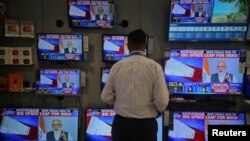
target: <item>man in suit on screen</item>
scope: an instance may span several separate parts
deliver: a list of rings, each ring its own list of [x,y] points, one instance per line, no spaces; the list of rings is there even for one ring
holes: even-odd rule
[[[213,74],[211,74],[211,82],[214,83],[236,83],[237,81],[236,77],[232,74],[228,72],[227,71],[227,65],[225,61],[218,61],[217,64],[217,72]]]
[[[63,130],[62,129],[62,125],[61,120],[57,119],[53,119],[55,120],[52,120],[52,131],[47,132],[46,135],[46,141],[73,141],[72,136],[67,132]]]
[[[74,88],[74,84],[75,83],[71,82],[71,80],[70,76],[66,75],[68,76],[65,76],[65,82],[62,83],[62,88]]]
[[[77,50],[74,46],[73,48],[73,44],[71,40],[67,41],[67,46],[68,47],[64,48],[64,53],[77,53]]]
[[[106,14],[104,12],[104,8],[100,6],[99,8],[98,6],[98,14],[97,14],[94,16],[93,16],[92,20],[104,20],[105,21],[106,20],[110,20],[110,17]]]
[[[209,16],[208,15],[206,11],[204,11],[204,9],[203,5],[199,4],[201,5],[198,5],[198,11],[193,14],[193,17],[195,17],[195,21],[198,23],[207,23],[208,21]]]

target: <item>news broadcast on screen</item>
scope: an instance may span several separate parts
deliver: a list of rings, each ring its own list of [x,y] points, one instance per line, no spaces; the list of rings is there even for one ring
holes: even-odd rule
[[[77,70],[71,69],[72,70],[62,69],[45,69],[39,71],[39,75],[40,79],[36,87],[36,92],[41,94],[45,94],[64,95],[62,94],[69,95],[79,95],[80,93],[80,70],[75,69]]]
[[[170,22],[169,25],[169,41],[244,41],[246,35],[248,24],[248,5],[241,4],[240,0],[229,1],[215,0],[171,0]]]
[[[245,113],[239,112],[193,112],[189,111],[185,112],[176,112],[172,112],[171,116],[172,120],[172,121],[169,122],[172,123],[171,128],[168,133],[167,137],[169,141],[208,141],[208,125],[245,125],[246,120],[245,117]]]
[[[241,55],[239,50],[172,50],[170,54],[170,59],[166,61],[165,66],[165,76],[166,80],[170,93],[175,94],[225,94],[235,94],[237,95],[242,94],[243,88],[243,72],[240,71],[240,59]]]
[[[110,1],[106,0],[93,1],[79,0],[68,0],[68,8],[69,22],[70,26],[75,27],[95,28],[112,28],[115,24],[114,14],[115,14],[114,8],[114,4]]]
[[[103,35],[103,60],[106,61],[118,61],[123,59],[129,55],[129,52],[127,44],[128,43],[126,35]]]
[[[78,60],[83,60],[83,35],[81,34],[39,34],[37,35],[38,43],[38,58],[41,60],[51,60],[56,61],[73,60],[80,61]]]
[[[115,62],[123,59],[129,57],[129,51],[127,43],[128,45],[128,36],[126,35],[110,35],[106,34],[105,36],[104,34],[102,38],[103,42],[102,46],[103,52],[103,61],[106,62]],[[147,57],[147,49],[146,47],[145,54]],[[146,42],[148,41],[148,37],[146,37]]]
[[[85,140],[88,141],[112,141],[111,133],[113,120],[114,120],[115,113],[113,109],[109,109],[93,108],[89,108],[87,109],[86,110],[85,131],[86,131],[85,136]],[[159,116],[157,119],[158,129],[157,137],[157,141],[162,141],[163,125],[163,116]]]
[[[108,79],[109,74],[110,72],[110,68],[106,68],[102,67],[101,70],[101,91],[103,89]]]
[[[33,140],[42,141],[55,140],[59,140],[78,141],[78,109],[48,109],[26,108],[17,108],[19,109],[11,108],[2,108],[0,118],[0,140],[21,141],[35,141]]]

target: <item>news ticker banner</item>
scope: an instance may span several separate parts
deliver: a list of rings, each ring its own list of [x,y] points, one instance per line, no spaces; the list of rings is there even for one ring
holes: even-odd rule
[[[208,125],[208,141],[214,141],[221,140],[219,141],[225,140],[229,140],[245,141],[249,141],[250,139],[250,125]]]
[[[67,117],[78,116],[78,110],[76,109],[34,109],[26,108],[14,109],[10,109],[6,108],[8,109],[0,109],[1,115],[4,116],[58,116]]]

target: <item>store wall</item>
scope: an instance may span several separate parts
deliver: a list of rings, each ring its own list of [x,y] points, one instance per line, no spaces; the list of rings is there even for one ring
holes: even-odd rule
[[[35,33],[88,33],[89,37],[89,53],[86,61],[80,62],[66,62],[66,66],[59,65],[55,62],[38,62],[37,58],[36,41],[32,42],[34,53],[34,58],[35,66],[31,67],[9,67],[1,68],[1,71],[21,71],[24,75],[24,79],[34,83],[35,79],[35,70],[42,68],[79,68],[86,71],[86,87],[82,87],[82,93],[79,99],[75,97],[65,97],[65,99],[60,102],[53,96],[42,96],[23,94],[25,95],[10,95],[5,94],[0,96],[0,106],[3,107],[76,107],[80,108],[93,107],[107,107],[101,100],[100,95],[100,67],[106,66],[102,61],[101,38],[102,34],[123,34],[135,29],[141,28],[148,34],[154,37],[154,46],[153,53],[148,56],[162,64],[163,60],[163,52],[165,48],[180,48],[215,49],[221,48],[222,49],[232,49],[247,48],[247,43],[223,42],[217,42],[207,43],[201,42],[197,43],[193,42],[187,43],[184,42],[180,43],[171,43],[167,41],[167,30],[169,14],[169,0],[115,0],[116,19],[118,23],[125,19],[129,21],[129,25],[128,28],[123,28],[118,26],[113,29],[92,29],[70,28],[68,24],[67,9],[67,4],[66,0],[7,0],[8,8],[8,17],[11,19],[34,20],[35,24]],[[212,104],[207,107],[201,107],[201,109],[220,110],[226,109],[227,110],[235,110],[250,109],[248,104],[242,104],[242,97],[232,97],[228,100],[236,100],[236,106],[232,107],[219,107]],[[59,19],[64,20],[64,26],[61,28],[56,27],[55,22]],[[191,106],[185,107],[178,106],[181,108],[187,109]],[[80,130],[82,134],[80,140],[83,135],[83,129]]]

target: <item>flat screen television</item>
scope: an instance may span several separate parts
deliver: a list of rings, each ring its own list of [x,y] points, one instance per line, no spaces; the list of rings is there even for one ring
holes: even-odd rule
[[[76,27],[95,28],[113,28],[115,25],[115,16],[114,3],[110,0],[68,0],[68,7],[69,25],[72,27]]]
[[[42,33],[41,34],[37,34],[37,38],[38,58],[40,60],[46,60],[61,61],[70,60],[79,61],[83,60],[83,41],[84,35],[82,34],[53,34],[47,33],[49,34]]]
[[[215,95],[213,94],[222,95],[227,95],[229,94],[234,95],[238,95],[242,94],[243,86],[243,73],[240,68],[240,62],[241,54],[239,50],[170,50],[170,58],[166,61],[164,70],[166,82],[171,94],[176,95],[184,94],[188,94]]]
[[[102,37],[103,42],[102,43],[103,57],[103,61],[106,62],[115,62],[123,59],[129,56],[129,52],[127,44],[128,43],[128,39],[127,35],[120,35],[104,34]],[[145,51],[145,55],[147,56],[147,48]],[[147,36],[147,38],[146,41],[148,38]]]
[[[169,41],[244,41],[245,39],[248,25],[249,3],[247,0],[235,0],[231,1],[213,0],[194,1],[190,0],[171,0],[169,29],[169,33],[168,35]]]
[[[107,81],[109,75],[110,69],[111,68],[102,67],[101,70],[101,91],[103,89]]]
[[[38,82],[36,86],[36,93],[41,94],[61,95],[68,95],[79,96],[80,94],[80,70],[78,69],[43,69],[38,71]]]
[[[109,109],[93,108],[88,108],[87,110],[86,108],[86,113],[85,136],[85,140],[88,141],[112,141],[111,133],[112,125],[114,119],[115,113],[113,109]],[[163,116],[159,116],[157,119],[158,127],[157,141],[162,141],[163,129]]]
[[[208,125],[245,125],[246,122],[245,113],[241,112],[182,112],[176,111],[169,115],[172,117],[170,117],[172,121],[169,121],[169,123],[173,123],[167,135],[168,141],[199,141],[208,141]]]
[[[3,141],[32,141],[37,140],[35,141],[55,140],[59,140],[60,136],[65,138],[70,141],[78,141],[78,114],[79,114],[77,109],[52,109],[30,108],[1,108],[0,111],[1,112],[0,117],[0,140]]]

